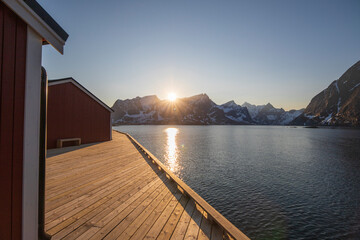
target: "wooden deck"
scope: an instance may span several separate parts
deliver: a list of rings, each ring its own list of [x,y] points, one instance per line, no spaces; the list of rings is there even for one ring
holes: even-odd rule
[[[47,158],[46,181],[45,226],[46,232],[51,235],[53,239],[215,239],[232,238],[224,227],[218,224],[218,219],[214,219],[204,208],[184,187],[172,178],[165,169],[159,170],[159,165],[153,164],[153,160],[147,155],[124,134],[114,132],[112,141],[76,148],[72,151],[60,150],[49,151],[49,155],[55,155]],[[240,239],[249,239],[244,235]],[[66,152],[62,154],[58,154],[62,151]]]

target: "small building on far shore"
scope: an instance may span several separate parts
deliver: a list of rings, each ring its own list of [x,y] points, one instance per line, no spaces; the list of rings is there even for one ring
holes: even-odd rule
[[[65,139],[81,139],[81,144],[109,141],[112,137],[112,130],[111,113],[114,111],[74,79],[70,77],[68,78],[53,80],[48,80],[48,94],[47,139],[47,148],[49,149],[57,147],[58,140]]]

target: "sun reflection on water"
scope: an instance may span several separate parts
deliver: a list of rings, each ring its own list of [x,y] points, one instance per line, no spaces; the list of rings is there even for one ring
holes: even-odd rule
[[[178,129],[176,128],[167,128],[165,131],[167,135],[167,142],[166,153],[165,158],[167,162],[167,164],[169,168],[172,172],[176,172],[178,169],[178,164],[177,160],[178,156],[178,148],[176,142],[176,136],[178,133]]]

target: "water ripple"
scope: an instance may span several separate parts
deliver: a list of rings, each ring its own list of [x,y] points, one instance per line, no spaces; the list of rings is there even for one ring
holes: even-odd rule
[[[259,126],[176,126],[176,132],[166,132],[167,126],[122,126],[117,129],[130,133],[170,168],[174,168],[174,172],[214,207],[252,239],[360,239],[360,131],[345,129],[313,129]]]

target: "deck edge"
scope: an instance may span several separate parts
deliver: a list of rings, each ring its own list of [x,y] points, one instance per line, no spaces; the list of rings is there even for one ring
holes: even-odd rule
[[[171,179],[197,204],[211,217],[213,221],[214,221],[223,229],[225,233],[229,234],[232,238],[240,240],[251,240],[247,236],[220,213],[214,208],[209,204],[199,195],[166,167],[163,163],[159,160],[148,150],[143,146],[134,138],[130,134],[116,130],[113,130],[128,137],[131,142],[151,160],[168,175],[170,179]]]

